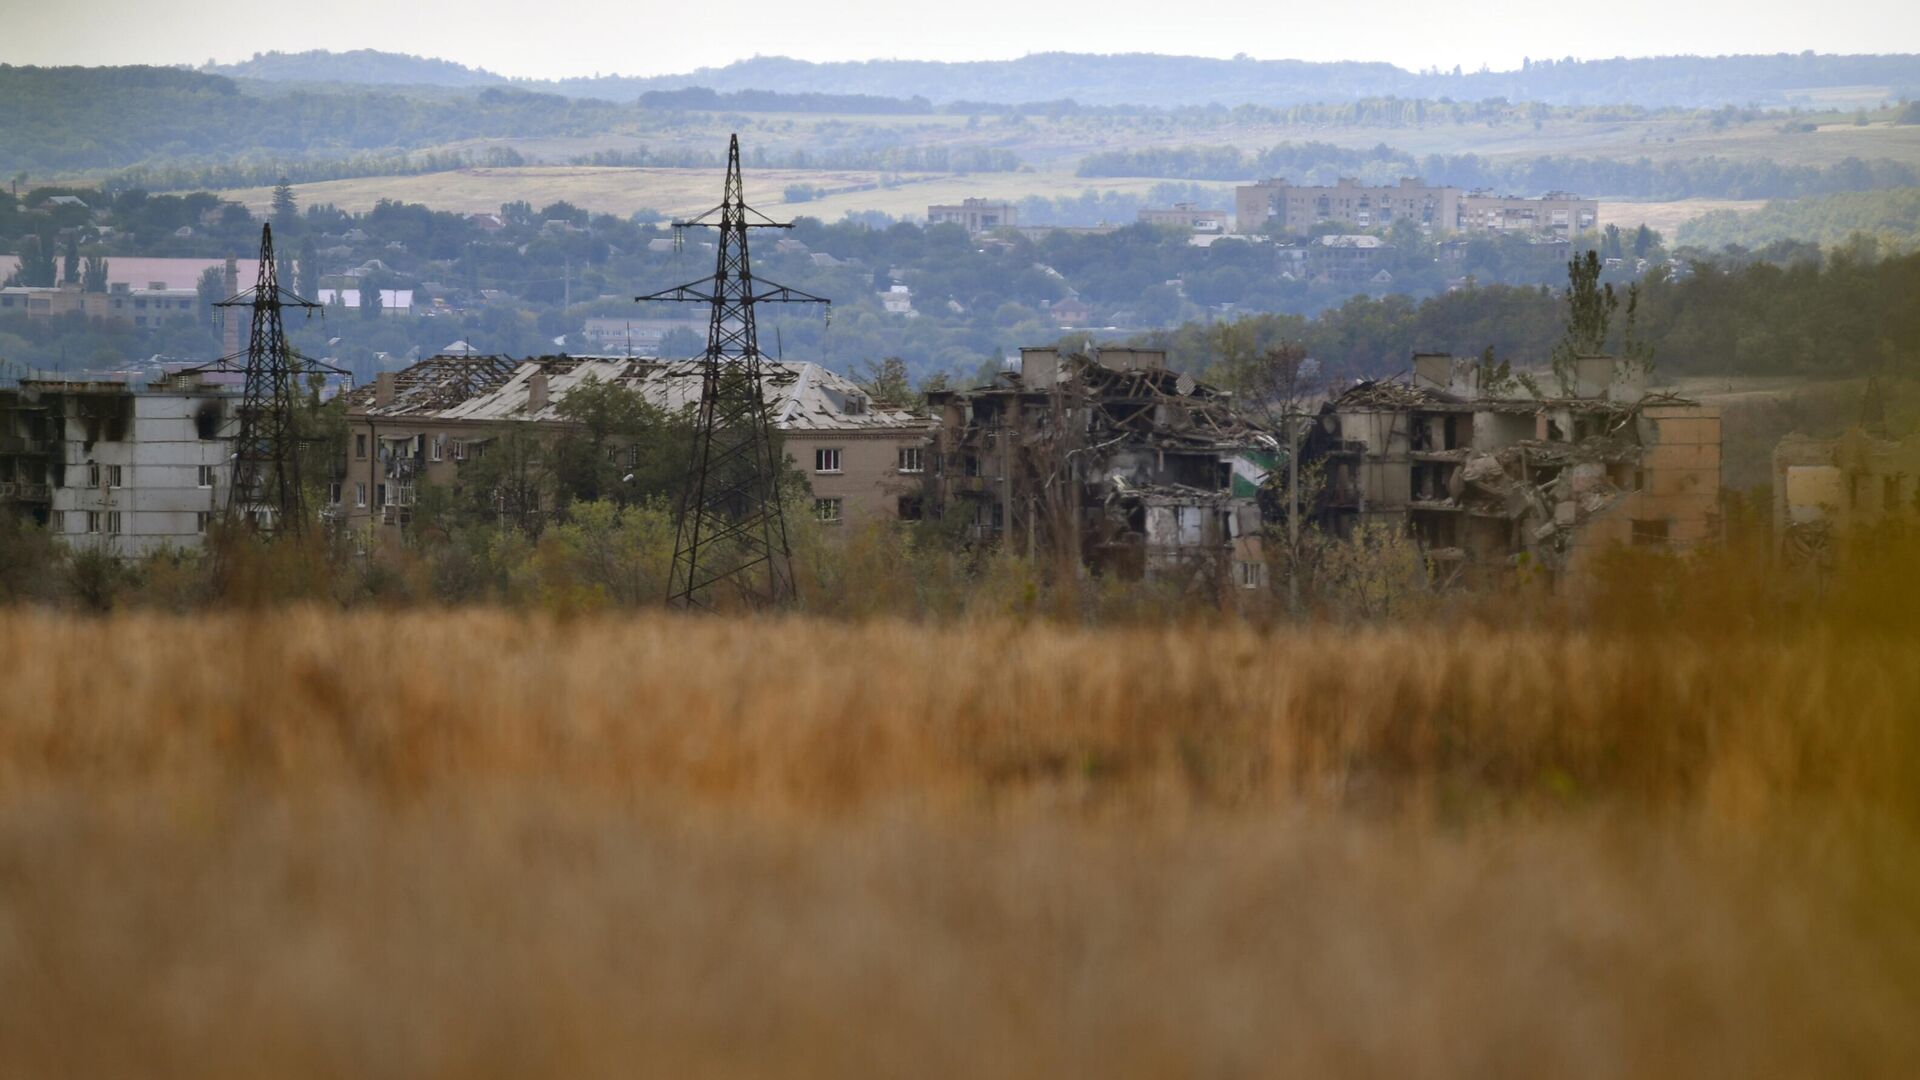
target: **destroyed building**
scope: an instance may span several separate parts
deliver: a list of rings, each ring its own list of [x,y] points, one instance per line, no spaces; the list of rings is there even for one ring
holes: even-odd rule
[[[1897,439],[1888,436],[1884,423],[1875,417],[1833,439],[1814,438],[1797,432],[1784,437],[1773,452],[1773,534],[1778,551],[1790,564],[1828,565],[1846,536],[1884,523],[1920,521],[1920,434]]]
[[[59,543],[73,549],[134,558],[157,550],[197,548],[226,500],[237,387],[196,375],[172,375],[141,388],[117,381],[27,379],[0,390],[0,513],[12,513],[45,527]]]
[[[1437,582],[1480,582],[1524,561],[1556,574],[1579,573],[1594,553],[1619,543],[1685,549],[1719,535],[1720,425],[1718,410],[1673,395],[1647,393],[1641,362],[1605,356],[1578,359],[1571,394],[1534,397],[1509,377],[1502,386],[1481,361],[1434,354],[1415,355],[1412,380],[1361,382],[1327,401],[1301,445],[1302,465],[1316,473],[1318,490],[1308,513],[1325,532],[1345,536],[1362,522],[1384,522],[1409,531],[1421,544]]]
[[[1275,445],[1269,433],[1234,412],[1228,395],[1166,367],[1164,351],[1109,348],[1090,356],[1023,348],[1020,370],[1000,373],[988,386],[929,393],[928,402],[936,423],[930,493],[936,515],[963,523],[969,538],[1123,578],[1171,579],[1193,587],[1260,586],[1265,582],[1257,492]]]
[[[462,462],[481,453],[518,424],[539,434],[567,424],[559,408],[570,390],[590,380],[629,387],[658,409],[674,414],[698,404],[703,362],[621,357],[556,356],[519,360],[474,354],[433,356],[399,372],[385,372],[347,397],[347,444],[334,510],[350,528],[378,525],[396,529],[409,523],[422,484],[452,484]],[[895,406],[872,401],[862,388],[814,363],[762,361],[769,412],[793,466],[809,480],[814,514],[824,522],[919,516],[922,469],[930,422]]]

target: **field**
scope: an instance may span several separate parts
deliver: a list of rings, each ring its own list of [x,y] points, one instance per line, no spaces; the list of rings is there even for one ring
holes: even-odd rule
[[[137,613],[90,619],[18,610],[0,618],[0,1058],[14,1076],[1472,1076],[1912,1076],[1920,1066],[1920,743],[1911,639],[1834,626],[1621,632],[1474,626],[1268,631],[1234,622],[1091,629],[1043,623],[540,617],[487,612],[350,613],[297,609],[182,617]]]
[[[835,220],[848,211],[878,210],[901,217],[923,216],[926,206],[972,196],[1015,199],[1111,191],[1145,194],[1160,178],[1079,178],[1074,172],[1083,156],[1106,149],[1230,144],[1252,152],[1283,142],[1317,141],[1364,149],[1383,143],[1416,155],[1474,153],[1498,160],[1550,155],[1664,161],[1714,156],[1740,161],[1769,157],[1784,164],[1828,166],[1849,157],[1920,163],[1920,126],[1831,122],[1810,132],[1782,133],[1778,119],[1735,122],[1716,129],[1703,119],[1666,117],[1634,122],[1557,120],[1541,124],[1431,124],[1413,128],[1233,123],[1188,125],[1142,118],[1031,118],[1015,125],[990,118],[973,128],[960,116],[864,117],[750,114],[711,117],[668,129],[455,144],[453,150],[505,144],[544,164],[415,176],[362,178],[295,185],[299,200],[361,212],[385,197],[463,212],[493,211],[506,202],[522,198],[538,206],[562,199],[594,210],[625,215],[642,208],[673,214],[703,210],[713,203],[714,170],[594,168],[556,164],[597,150],[688,149],[720,152],[730,129],[740,131],[744,145],[776,155],[843,145],[995,147],[1015,151],[1030,167],[1021,172],[974,174],[887,174],[871,171],[747,169],[749,201],[787,215],[805,214]],[[1757,209],[1759,201],[1700,199],[1661,203],[1606,203],[1606,222],[1634,228],[1643,222],[1670,234],[1680,223],[1714,209]],[[229,193],[258,214],[269,208],[272,189],[262,186]],[[785,205],[783,191],[795,183],[829,188],[826,198]]]

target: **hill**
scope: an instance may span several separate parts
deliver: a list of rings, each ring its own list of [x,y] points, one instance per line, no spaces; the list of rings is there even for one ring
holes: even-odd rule
[[[1761,56],[1619,58],[1588,61],[1530,61],[1516,71],[1411,72],[1386,63],[1229,59],[1143,54],[1100,55],[1056,52],[1036,54],[1009,61],[947,62],[896,60],[818,63],[784,57],[759,57],[684,74],[643,79],[615,77],[563,80],[550,84],[553,92],[624,100],[644,91],[702,86],[717,90],[776,89],[786,92],[849,94],[1010,103],[1070,99],[1092,105],[1293,104],[1390,96],[1478,100],[1493,97],[1567,105],[1608,104],[1697,107],[1755,103],[1778,105],[1852,103],[1910,96],[1920,85],[1920,56],[1785,54]]]
[[[313,50],[297,53],[269,52],[255,54],[250,60],[226,65],[204,65],[198,70],[203,73],[273,81],[355,83],[359,84],[470,87],[505,84],[508,80],[494,73],[445,60],[367,49],[340,52]]]
[[[782,56],[756,57],[719,67],[654,77],[607,76],[514,81],[517,86],[572,96],[631,101],[646,92],[700,87],[722,92],[750,90],[928,99],[940,104],[963,100],[1005,104],[1066,99],[1094,105],[1297,104],[1390,96],[1479,100],[1494,97],[1565,105],[1624,104],[1647,106],[1715,107],[1729,104],[1818,105],[1872,103],[1920,94],[1920,55],[1785,54],[1706,57],[1687,56],[1529,61],[1512,71],[1411,71],[1380,62],[1226,59],[1141,53],[1108,55],[1049,51],[1006,61],[955,62],[882,60],[819,63]],[[213,73],[272,81],[320,81],[468,87],[505,83],[500,75],[451,62],[369,50],[349,52],[265,53],[243,63],[206,68]]]

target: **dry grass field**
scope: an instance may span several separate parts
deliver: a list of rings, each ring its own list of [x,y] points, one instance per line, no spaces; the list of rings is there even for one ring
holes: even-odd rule
[[[92,619],[16,610],[0,619],[0,1058],[7,1076],[957,1076],[1906,1077],[1920,1070],[1919,674],[1911,639],[1829,627],[1794,632],[1630,633],[1474,627],[1266,631],[1238,622],[1093,629],[1026,621],[554,618],[486,612],[344,613],[294,609],[185,618],[139,613]]]

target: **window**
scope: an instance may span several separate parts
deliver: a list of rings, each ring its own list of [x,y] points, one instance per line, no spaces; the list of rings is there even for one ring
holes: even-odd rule
[[[438,462],[443,459],[443,454],[445,441],[445,437],[437,435],[432,437],[430,444],[430,461]]]
[[[356,507],[363,508],[367,506],[367,486],[365,482],[356,482],[355,487],[355,503]]]
[[[123,465],[109,465],[104,468],[107,487],[118,488],[123,486]]]
[[[849,415],[864,415],[867,410],[865,397],[858,395],[849,395],[846,400],[845,412]]]
[[[899,460],[898,471],[905,473],[923,473],[923,452],[921,447],[901,447],[899,451]]]
[[[817,519],[826,523],[836,523],[842,520],[842,499],[837,497],[815,499],[815,514]]]
[[[88,462],[88,486],[96,488],[100,486],[102,478],[101,467],[98,463]]]
[[[204,489],[213,488],[215,468],[210,465],[200,465],[197,472],[197,486]]]
[[[980,475],[979,461],[976,455],[968,454],[963,459],[963,476],[968,477],[976,477]]]
[[[464,444],[462,440],[456,439],[451,440],[451,456],[453,460],[458,461],[464,460],[465,454]]]
[[[105,513],[106,523],[106,532],[110,534],[119,534],[121,531],[121,512],[117,511],[109,511]]]
[[[841,473],[841,450],[837,448],[822,448],[815,451],[815,470],[819,473]]]
[[[1237,560],[1234,564],[1235,582],[1241,589],[1255,589],[1260,587],[1262,564]]]
[[[85,511],[85,532],[89,534],[98,534],[101,530],[101,513],[96,511]]]
[[[387,504],[387,496],[388,486],[384,483],[380,483],[376,485],[375,493],[376,495],[376,504],[383,506]]]
[[[355,457],[358,459],[365,459],[367,455],[367,436],[363,433],[359,433],[355,435]]]
[[[924,517],[924,506],[922,498],[918,496],[899,496],[897,506],[897,516],[903,521],[918,521]]]
[[[341,481],[336,480],[329,483],[329,488],[328,503],[336,505],[341,501],[343,485]]]
[[[1664,519],[1653,520],[1642,519],[1631,521],[1633,546],[1654,546],[1666,544],[1669,533],[1669,522]]]
[[[206,511],[196,512],[196,531],[200,534],[206,534],[209,528],[211,513]]]

